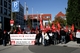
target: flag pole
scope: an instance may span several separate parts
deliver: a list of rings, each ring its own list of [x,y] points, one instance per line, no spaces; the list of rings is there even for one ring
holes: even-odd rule
[[[37,12],[37,28],[38,26],[38,10]]]
[[[33,7],[32,9],[32,29],[33,27]]]

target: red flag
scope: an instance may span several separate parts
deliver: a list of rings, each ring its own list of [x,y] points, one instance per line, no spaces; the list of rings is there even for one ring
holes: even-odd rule
[[[47,32],[45,26],[43,26],[42,30],[43,32]]]
[[[61,27],[59,22],[57,22],[58,29],[59,31]]]
[[[74,24],[72,24],[72,28],[71,26],[72,31],[74,31]]]
[[[38,26],[36,26],[36,30],[38,30]]]
[[[42,23],[42,19],[40,19],[40,30],[43,30],[41,31],[46,32],[46,30]]]
[[[43,29],[42,20],[41,18],[40,20],[40,29],[42,30]]]
[[[52,32],[55,32],[56,29],[53,23],[52,28]]]
[[[46,31],[52,30],[51,29],[49,25],[48,24],[46,27]]]
[[[68,27],[67,25],[65,31],[68,32]]]
[[[70,40],[73,40],[73,36],[71,32],[70,36]]]

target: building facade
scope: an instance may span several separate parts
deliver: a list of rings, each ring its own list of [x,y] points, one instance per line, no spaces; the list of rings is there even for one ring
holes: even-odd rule
[[[66,15],[61,12],[59,12],[55,17],[55,18],[59,18],[59,17],[64,19],[65,21],[66,19]]]
[[[19,25],[20,25],[21,29],[24,29],[25,24],[24,23],[24,8],[20,3],[19,8],[19,12],[16,13],[16,17],[15,22],[16,26]]]
[[[11,0],[0,0],[0,29],[1,27],[4,31],[5,30],[9,31],[10,29],[10,23],[11,11]]]
[[[37,25],[39,29],[40,23],[40,19],[42,19],[42,23],[45,27],[46,24],[48,24],[48,22],[52,20],[52,15],[50,14],[32,14],[28,15],[28,18],[26,19],[30,18],[32,23],[32,28],[34,28],[35,29]]]
[[[5,0],[0,0],[0,29],[1,27],[3,31],[4,30],[10,31],[11,27],[10,25],[11,15],[11,0]],[[16,24],[18,24],[23,25],[24,23],[22,22],[24,22],[23,18],[24,14],[24,10],[22,6],[21,5],[20,3],[20,12],[18,14],[16,13],[17,14],[15,20],[16,18]],[[14,0],[12,0],[12,1],[16,1]]]

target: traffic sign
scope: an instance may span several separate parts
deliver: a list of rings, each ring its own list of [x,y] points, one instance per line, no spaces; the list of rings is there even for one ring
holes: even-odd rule
[[[12,12],[19,12],[19,1],[13,1],[12,4]]]
[[[10,20],[10,25],[13,26],[14,22],[14,20]]]

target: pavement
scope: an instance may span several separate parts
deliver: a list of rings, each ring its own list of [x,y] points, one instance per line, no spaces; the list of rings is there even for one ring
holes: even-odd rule
[[[13,46],[10,45],[6,46],[0,45],[0,51],[11,48]]]
[[[59,46],[70,47],[80,48],[80,44],[77,43],[77,41],[71,41],[65,44],[61,44],[61,43],[56,46]]]
[[[75,41],[71,41],[65,44],[61,44],[61,43],[54,46],[59,46],[70,47],[80,48],[80,44],[76,44],[78,43]],[[8,49],[12,47],[13,47],[15,46],[9,45],[6,46],[0,45],[0,51],[3,50]]]

